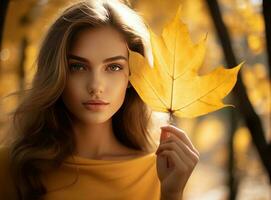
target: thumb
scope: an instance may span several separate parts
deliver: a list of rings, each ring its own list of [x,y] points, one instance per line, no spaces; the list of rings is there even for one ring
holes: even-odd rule
[[[161,129],[160,142],[160,143],[165,140],[165,139],[169,137],[170,133],[167,131],[163,129]]]

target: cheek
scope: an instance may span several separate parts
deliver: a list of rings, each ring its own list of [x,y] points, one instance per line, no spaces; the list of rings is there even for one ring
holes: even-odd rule
[[[121,77],[119,77],[115,79],[114,78],[114,82],[113,80],[109,86],[108,84],[108,90],[110,94],[110,96],[117,100],[118,102],[124,100],[128,83],[128,78],[125,76]]]

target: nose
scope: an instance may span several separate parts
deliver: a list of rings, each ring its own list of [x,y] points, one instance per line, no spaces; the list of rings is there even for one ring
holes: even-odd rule
[[[89,74],[87,84],[87,89],[88,93],[93,94],[91,93],[98,94],[103,93],[104,89],[104,79],[102,75],[97,71],[99,70],[93,70],[90,72],[90,76]]]

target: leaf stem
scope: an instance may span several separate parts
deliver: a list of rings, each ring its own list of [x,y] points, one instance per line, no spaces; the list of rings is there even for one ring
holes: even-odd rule
[[[176,125],[173,115],[173,111],[170,110],[169,113],[169,117],[168,124],[175,126],[176,126]],[[170,168],[169,159],[170,158],[166,157],[167,163],[167,168]]]
[[[168,124],[176,126],[176,123],[174,119],[173,112],[171,111],[169,111],[169,117]]]

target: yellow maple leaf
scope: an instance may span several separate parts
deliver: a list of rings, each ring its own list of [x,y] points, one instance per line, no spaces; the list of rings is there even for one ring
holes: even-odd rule
[[[230,69],[226,69],[222,67],[218,67],[208,74],[201,76],[197,73],[203,62],[205,55],[205,46],[206,36],[197,44],[193,44],[189,34],[187,26],[180,20],[181,8],[180,6],[175,17],[163,30],[162,36],[157,36],[149,29],[153,56],[153,67],[150,66],[146,58],[140,54],[129,50],[129,65],[131,73],[129,80],[143,101],[155,111],[170,113],[170,116],[174,115],[178,117],[183,117],[190,118],[206,114],[224,107],[234,105],[224,104],[222,100],[231,90],[234,86],[237,80],[237,75],[242,64]]]

